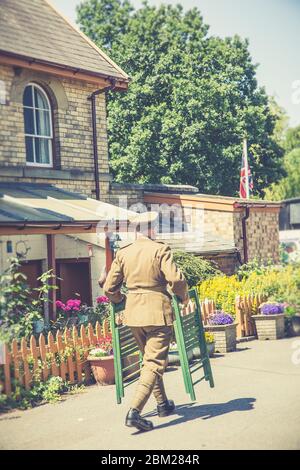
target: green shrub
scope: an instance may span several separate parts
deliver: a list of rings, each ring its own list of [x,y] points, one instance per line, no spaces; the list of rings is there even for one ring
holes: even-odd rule
[[[20,266],[20,260],[17,258],[10,258],[8,267],[4,272],[0,274],[0,321],[1,325],[0,336],[0,341],[9,342],[14,338],[19,339],[23,337],[28,338],[34,333],[35,322],[43,320],[44,312],[44,306],[48,299],[48,293],[50,289],[56,289],[56,286],[50,285],[49,281],[54,275],[49,271],[42,274],[38,279],[40,282],[40,287],[31,290],[26,281],[26,276],[19,272]],[[38,294],[37,299],[33,297],[33,291],[37,291]]]
[[[187,281],[190,288],[205,280],[213,277],[214,276],[221,275],[221,271],[217,267],[215,263],[204,259],[198,256],[178,250],[174,252],[173,256],[176,264],[180,269],[184,275]]]
[[[0,393],[0,411],[3,412],[13,408],[26,409],[36,406],[44,402],[49,403],[54,403],[61,400],[61,395],[65,393],[73,393],[82,391],[84,387],[83,385],[72,385],[68,382],[63,380],[61,377],[51,376],[46,382],[36,381],[31,389],[27,390],[22,386],[18,382],[14,381],[13,386],[14,390],[10,397],[4,394]]]
[[[248,266],[242,271],[243,275],[223,276],[218,276],[204,281],[198,284],[198,290],[201,300],[207,298],[215,301],[217,309],[221,309],[231,314],[235,315],[235,299],[237,295],[241,296],[251,294],[263,294],[267,296],[269,300],[279,302],[284,302],[292,306],[296,309],[300,310],[300,266],[296,265],[278,266],[267,266],[260,269],[256,267],[252,269]]]

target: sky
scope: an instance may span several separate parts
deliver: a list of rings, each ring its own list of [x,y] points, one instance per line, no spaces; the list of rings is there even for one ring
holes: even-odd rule
[[[257,71],[258,84],[265,87],[267,93],[274,96],[279,104],[285,109],[290,119],[290,126],[300,125],[300,0],[167,0],[162,3],[182,4],[184,8],[198,7],[204,19],[204,22],[210,26],[209,34],[224,37],[236,34],[249,39],[249,47],[254,63],[259,64]],[[76,13],[75,9],[81,0],[51,0],[58,10],[74,23],[76,22]],[[141,7],[141,2],[137,0],[131,0],[136,8]],[[158,0],[149,0],[149,4],[158,5],[163,2]]]

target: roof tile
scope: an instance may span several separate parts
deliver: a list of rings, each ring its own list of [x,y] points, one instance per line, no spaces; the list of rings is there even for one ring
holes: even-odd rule
[[[0,50],[4,52],[50,62],[75,68],[98,74],[123,80],[127,80],[128,76],[98,48],[94,45],[80,32],[44,0],[1,0],[0,31]]]

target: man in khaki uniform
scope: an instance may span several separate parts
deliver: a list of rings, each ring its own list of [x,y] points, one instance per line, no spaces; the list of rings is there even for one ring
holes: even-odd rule
[[[104,287],[105,293],[113,303],[118,303],[122,301],[123,297],[120,290],[124,282],[128,290],[124,315],[124,323],[131,328],[132,332],[143,355],[143,362],[140,377],[134,398],[126,418],[125,424],[130,427],[134,426],[140,430],[149,430],[153,428],[152,422],[142,418],[140,414],[152,392],[157,400],[158,416],[168,416],[175,408],[174,402],[167,399],[162,377],[167,364],[167,360],[172,331],[173,314],[170,295],[167,290],[168,286],[174,294],[178,296],[183,303],[188,303],[188,287],[183,275],[176,266],[173,260],[170,247],[161,242],[155,241],[155,228],[158,214],[154,212],[146,212],[138,215],[135,220],[137,237],[136,241],[118,251],[108,274]]]

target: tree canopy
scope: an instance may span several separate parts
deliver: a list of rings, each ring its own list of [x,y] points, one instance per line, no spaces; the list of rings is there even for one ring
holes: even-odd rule
[[[228,195],[236,195],[238,191],[243,138],[247,136],[249,147],[249,157],[256,193],[261,194],[264,187],[279,179],[282,175],[282,150],[274,135],[274,128],[278,117],[271,111],[269,99],[264,90],[258,87],[256,76],[256,66],[253,62],[248,49],[248,41],[237,36],[222,39],[208,35],[209,28],[196,7],[185,12],[181,6],[162,5],[156,8],[144,2],[141,8],[135,10],[129,0],[88,0],[77,7],[78,23],[83,31],[129,74],[131,82],[127,93],[110,93],[108,101],[108,130],[111,168],[116,181],[127,182],[171,183],[192,184],[197,186],[201,192]]]
[[[286,175],[277,183],[271,184],[265,191],[265,195],[266,199],[275,200],[280,200],[300,196],[300,126],[287,129],[283,144],[286,151],[284,158],[284,168]]]

